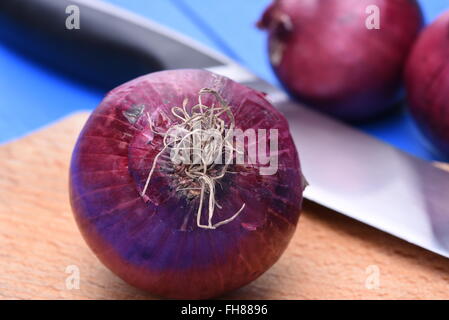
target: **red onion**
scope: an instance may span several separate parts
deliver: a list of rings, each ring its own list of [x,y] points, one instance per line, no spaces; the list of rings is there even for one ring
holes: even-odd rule
[[[258,24],[259,28],[268,29],[270,58],[273,69],[283,85],[297,98],[319,110],[349,121],[358,121],[365,120],[383,113],[398,101],[404,62],[413,43],[422,25],[422,15],[416,0],[276,0],[266,11]]]
[[[210,298],[243,286],[259,276],[278,260],[293,235],[300,213],[304,183],[300,169],[298,155],[289,132],[287,121],[265,98],[263,94],[224,77],[203,70],[177,70],[153,73],[133,80],[111,91],[90,117],[80,135],[73,153],[70,174],[70,189],[71,203],[77,223],[87,243],[104,264],[128,283],[157,295],[172,298]],[[217,155],[210,150],[227,150],[216,148],[215,139],[201,139],[197,149],[184,145],[172,133],[173,129],[193,136],[209,126],[215,126],[220,134],[233,127],[237,130],[264,129],[277,131],[278,151],[270,154],[278,160],[276,172],[261,174],[261,169],[268,167],[258,160],[241,164],[235,162],[237,155],[248,154],[253,140],[245,140],[244,148],[237,151],[220,165],[203,163],[206,156]],[[194,151],[201,148],[201,162],[190,165],[175,161],[181,159],[171,156],[182,150]],[[276,138],[270,131],[265,140],[267,149]]]
[[[405,77],[408,99],[411,112],[420,127],[426,135],[442,153],[449,157],[449,10],[423,31],[413,48],[406,66]]]

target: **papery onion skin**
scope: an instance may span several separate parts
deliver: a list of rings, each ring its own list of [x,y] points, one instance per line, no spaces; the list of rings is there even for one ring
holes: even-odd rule
[[[405,72],[405,80],[410,111],[417,123],[424,133],[439,151],[449,158],[449,10],[423,31],[415,44],[408,60]]]
[[[303,102],[316,109],[347,121],[355,122],[369,120],[389,110],[400,97],[403,68],[410,49],[423,23],[423,17],[419,6],[415,0],[276,0],[266,11],[258,24],[260,28],[267,29],[269,36],[268,42],[271,64],[278,78],[290,93]],[[366,22],[368,17],[367,8],[374,5],[380,9],[380,29],[367,29]]]
[[[297,152],[289,132],[287,121],[265,98],[263,94],[224,77],[202,70],[174,70],[154,73],[133,80],[111,91],[90,117],[79,137],[72,158],[70,173],[70,198],[76,221],[87,243],[102,262],[116,274],[130,284],[161,297],[198,299],[214,297],[238,288],[257,278],[278,260],[292,237],[299,219],[304,185]],[[173,106],[181,106],[185,98],[189,99],[187,109],[194,105],[202,88],[210,88],[218,92],[233,109],[237,129],[262,128],[279,130],[279,169],[275,175],[265,176],[258,174],[257,165],[246,167],[237,165],[232,168],[237,174],[226,173],[216,199],[226,210],[215,210],[220,220],[234,213],[245,202],[246,208],[235,220],[214,230],[201,229],[195,223],[198,200],[190,202],[171,189],[172,178],[168,175],[156,174],[149,186],[146,200],[140,194],[155,156],[161,147],[160,141],[151,132],[146,117],[130,119],[124,115],[141,105],[156,121],[162,109],[167,115]],[[211,95],[203,97],[203,104],[210,104],[216,100]],[[188,224],[183,223],[187,214]]]

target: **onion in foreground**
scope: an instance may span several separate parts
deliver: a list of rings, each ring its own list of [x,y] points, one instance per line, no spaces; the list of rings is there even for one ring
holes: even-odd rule
[[[173,70],[154,73],[131,81],[111,91],[90,117],[79,137],[72,158],[70,173],[70,189],[71,203],[77,223],[88,244],[103,263],[126,282],[157,295],[172,298],[210,298],[240,287],[254,280],[278,260],[294,233],[301,209],[302,193],[305,184],[300,169],[298,155],[289,132],[287,121],[260,93],[224,77],[203,70]]]
[[[425,134],[442,153],[449,157],[449,10],[423,31],[416,43],[408,60],[405,73],[405,79],[410,110],[416,121]]]
[[[409,51],[423,23],[421,12],[416,0],[275,0],[273,4],[268,8],[259,22],[257,26],[268,31],[270,59],[273,69],[284,86],[299,99],[318,110],[349,121],[362,121],[376,116],[389,109],[398,101],[403,69]]]

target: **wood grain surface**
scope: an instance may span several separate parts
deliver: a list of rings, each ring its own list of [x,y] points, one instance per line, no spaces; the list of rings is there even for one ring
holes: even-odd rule
[[[14,142],[0,146],[0,299],[151,299],[151,296],[126,284],[103,266],[84,243],[72,216],[68,196],[68,168],[71,152],[78,133],[87,117],[87,113],[79,113],[71,116],[53,125]],[[289,247],[278,263],[252,284],[230,294],[224,298],[262,299],[449,299],[449,260],[419,248],[312,203],[306,201],[297,231]],[[71,289],[66,286],[66,279],[71,275],[69,266],[76,266],[80,272],[80,289]]]

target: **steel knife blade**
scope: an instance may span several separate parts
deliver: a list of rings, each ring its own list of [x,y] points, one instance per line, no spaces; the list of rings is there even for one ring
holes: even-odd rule
[[[429,163],[401,151],[343,123],[316,112],[292,100],[280,89],[259,78],[232,60],[182,35],[168,29],[138,15],[107,3],[95,0],[3,0],[0,4],[0,17],[5,17],[12,28],[17,28],[21,35],[42,48],[34,48],[33,55],[47,56],[49,47],[62,43],[81,50],[84,54],[78,57],[69,56],[64,59],[75,59],[82,64],[82,59],[96,58],[101,59],[98,55],[98,43],[112,53],[118,53],[116,63],[133,64],[131,60],[140,57],[147,59],[147,69],[140,69],[136,72],[181,68],[204,68],[267,93],[274,105],[282,111],[288,120],[291,132],[299,152],[304,173],[309,183],[304,196],[310,200],[445,257],[449,257],[449,174]],[[65,8],[70,5],[79,6],[81,17],[81,28],[75,32],[64,30]],[[36,19],[37,12],[46,19]]]

